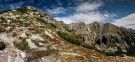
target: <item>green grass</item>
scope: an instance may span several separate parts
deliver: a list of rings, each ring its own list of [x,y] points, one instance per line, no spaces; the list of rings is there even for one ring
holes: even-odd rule
[[[48,22],[43,19],[44,18],[38,17],[36,19],[41,22],[47,24]]]
[[[28,9],[25,7],[21,8],[17,8],[16,10],[21,12],[22,13],[26,13]]]
[[[44,44],[49,44],[48,41],[38,41]]]
[[[48,41],[33,41],[33,43],[39,47],[43,47],[40,45],[39,46],[39,42],[40,42],[44,44],[49,44]]]
[[[26,39],[23,39],[23,41],[19,43],[15,42],[14,41],[14,46],[18,48],[20,50],[24,51],[30,49],[30,46],[29,48],[27,41],[26,43]]]
[[[55,28],[57,28],[57,26],[55,24],[51,23],[50,24],[51,26]]]
[[[60,36],[67,41],[74,44],[81,45],[82,41],[80,40],[76,37],[69,34],[65,32],[58,31],[59,36]]]

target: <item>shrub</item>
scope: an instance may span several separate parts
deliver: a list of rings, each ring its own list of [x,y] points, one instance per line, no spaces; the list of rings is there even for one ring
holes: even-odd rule
[[[43,41],[38,41],[44,44],[49,44],[47,40]]]
[[[21,8],[17,8],[16,10],[21,12],[22,13],[26,13],[28,9],[25,7]]]
[[[59,36],[60,36],[65,39],[65,40],[74,44],[81,45],[82,41],[75,37],[65,32],[58,31]]]
[[[65,30],[69,32],[73,32],[74,31],[66,28]]]
[[[50,24],[51,26],[55,28],[57,28],[57,26],[55,24],[51,23]]]
[[[127,55],[134,56],[135,56],[135,46],[130,46],[130,48],[126,50],[128,51],[127,54]]]
[[[124,51],[123,53],[120,47],[117,47],[118,51],[114,52],[104,52],[106,56],[115,56],[125,54]]]
[[[1,14],[12,10],[10,9],[6,10],[0,11],[0,15]]]
[[[82,43],[82,46],[86,48],[93,49],[95,50],[96,48],[95,47],[90,45],[86,43]]]
[[[47,24],[47,21],[46,21],[40,17],[37,17],[36,19],[41,22]]]
[[[3,17],[0,17],[0,19],[4,22],[8,21]]]
[[[27,41],[26,43],[26,39],[23,39],[23,41],[19,43],[15,42],[14,41],[14,46],[23,51],[30,49],[30,46],[29,48]]]

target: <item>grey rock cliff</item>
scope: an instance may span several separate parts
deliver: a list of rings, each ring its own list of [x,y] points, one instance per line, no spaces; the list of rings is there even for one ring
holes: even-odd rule
[[[135,43],[135,32],[134,30],[130,30],[125,28],[116,26],[112,24],[106,23],[107,24],[102,24],[95,22],[90,24],[79,23],[75,23],[69,24],[68,28],[73,31],[77,34],[82,36],[83,37],[85,42],[84,43],[100,51],[107,53],[111,53],[114,54],[112,53],[116,54],[114,53],[120,54],[125,53],[129,54],[127,53],[133,53],[135,52],[130,50],[134,49]]]

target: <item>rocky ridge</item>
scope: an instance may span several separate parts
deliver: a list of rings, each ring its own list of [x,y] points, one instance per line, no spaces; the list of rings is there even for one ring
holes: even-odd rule
[[[95,22],[90,24],[80,23],[73,23],[69,25],[68,26],[69,29],[73,31],[77,34],[83,37],[83,39],[85,42],[83,44],[87,45],[92,48],[93,48],[102,52],[110,55],[125,54],[129,55],[133,53],[134,55],[134,51],[133,51],[135,48],[134,49],[135,43],[135,30],[125,28],[116,26],[112,24],[106,23],[107,24],[102,24]]]

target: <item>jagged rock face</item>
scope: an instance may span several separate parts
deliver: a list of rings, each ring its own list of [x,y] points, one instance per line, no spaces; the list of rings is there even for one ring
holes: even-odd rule
[[[85,41],[84,43],[90,46],[95,48],[100,51],[107,52],[105,53],[113,52],[111,53],[117,52],[126,53],[131,52],[129,51],[133,49],[132,48],[134,49],[135,43],[134,45],[135,41],[135,31],[133,30],[125,29],[127,28],[118,27],[114,25],[108,23],[106,24],[100,24],[96,22],[91,24],[78,23],[74,23],[70,24],[68,28],[71,30],[72,30],[77,34],[81,35],[84,39]],[[131,51],[132,53],[133,53],[133,51]]]

